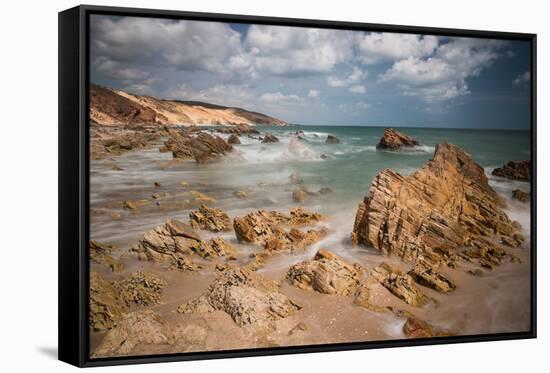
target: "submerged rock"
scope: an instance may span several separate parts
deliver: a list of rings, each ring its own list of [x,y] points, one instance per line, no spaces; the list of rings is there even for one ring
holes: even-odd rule
[[[202,204],[199,209],[190,212],[189,216],[192,227],[197,227],[204,230],[208,230],[213,232],[217,232],[226,231],[230,230],[231,222],[228,215],[223,210],[215,208],[210,208]]]
[[[300,203],[308,201],[312,195],[313,194],[306,189],[302,188],[298,188],[293,191],[292,195],[292,199],[295,201]]]
[[[301,159],[311,159],[315,158],[315,152],[302,143],[300,140],[295,137],[292,137],[289,143],[288,149],[288,153],[294,157]]]
[[[233,194],[234,196],[240,199],[244,199],[248,198],[249,194],[245,191],[244,190],[234,191]]]
[[[205,294],[197,299],[179,307],[177,311],[181,313],[198,312],[210,312],[217,310],[223,311],[230,315],[237,324],[254,333],[268,333],[275,330],[275,321],[293,315],[300,307],[279,291],[279,287],[275,282],[268,280],[254,272],[243,268],[223,270],[209,287]]]
[[[386,128],[382,137],[379,141],[377,145],[377,149],[398,150],[404,147],[413,147],[419,145],[418,141],[412,137],[408,136],[396,131],[392,128]]]
[[[529,202],[531,197],[531,196],[530,192],[526,192],[519,189],[515,189],[514,191],[513,189],[512,196],[513,198],[520,201],[521,202]]]
[[[272,134],[269,133],[265,135],[262,140],[262,143],[278,143],[279,141],[279,139],[275,136]]]
[[[299,184],[303,183],[303,180],[299,173],[296,170],[289,175],[289,180],[291,184]]]
[[[514,180],[527,181],[531,180],[531,160],[524,160],[522,161],[510,161],[505,165],[499,168],[495,168],[492,172],[493,175],[510,179]]]
[[[327,137],[325,142],[329,144],[335,144],[340,143],[340,141],[336,136],[332,135],[329,134]]]
[[[165,142],[165,146],[172,152],[174,158],[187,159],[193,159],[198,163],[203,163],[218,160],[232,150],[232,146],[220,137],[211,135],[202,131],[196,135],[171,129],[167,131],[169,139]]]
[[[234,134],[231,134],[227,141],[229,145],[230,144],[235,145],[241,144],[241,142],[238,136]]]
[[[411,275],[405,274],[398,269],[386,263],[382,263],[373,269],[370,275],[386,288],[393,294],[407,303],[413,306],[421,306],[427,303],[429,299],[416,285]]]
[[[240,135],[259,134],[260,132],[256,129],[250,126],[245,124],[240,124],[242,125],[236,125],[218,128],[217,127],[216,132],[221,133],[228,134],[232,134],[240,136]]]
[[[97,126],[93,126],[90,130],[91,131],[90,142],[90,157],[93,159],[101,159],[115,155],[120,155],[128,151],[148,148],[152,146],[154,142],[160,138],[162,130],[152,128],[151,132],[138,129],[137,127],[133,129],[116,127],[118,128],[113,128]]]
[[[397,256],[408,262],[415,262],[421,255],[435,263],[444,262],[457,258],[461,247],[467,247],[475,251],[488,250],[487,245],[479,245],[480,241],[489,242],[488,238],[495,236],[506,237],[519,245],[523,239],[516,224],[511,221],[503,210],[504,202],[489,185],[482,167],[473,161],[471,156],[456,146],[449,144],[438,144],[434,156],[425,166],[409,176],[403,176],[389,169],[382,170],[373,180],[369,193],[358,206],[352,237],[353,243],[369,245],[387,254]]]
[[[90,239],[89,249],[90,261],[109,267],[113,272],[118,272],[124,270],[124,264],[119,260],[115,259],[110,255],[113,249],[112,246],[103,245],[96,241]]]
[[[356,290],[360,283],[361,278],[363,274],[359,265],[350,265],[341,258],[327,250],[322,249],[318,251],[313,260],[309,261],[305,261],[294,265],[288,270],[286,277],[292,284],[302,289],[313,290],[327,294],[350,295]]]

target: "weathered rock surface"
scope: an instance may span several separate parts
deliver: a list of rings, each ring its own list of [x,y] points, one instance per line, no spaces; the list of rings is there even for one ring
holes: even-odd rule
[[[288,271],[286,277],[292,284],[302,289],[313,290],[326,294],[350,295],[356,290],[360,283],[363,273],[359,265],[352,265],[346,262],[342,258],[327,250],[321,249],[316,254],[313,260],[301,262],[292,266]]]
[[[404,147],[413,147],[419,145],[418,141],[412,137],[401,133],[396,131],[392,128],[386,128],[382,137],[379,141],[377,145],[377,149],[398,150]]]
[[[118,272],[124,269],[124,263],[114,258],[110,255],[114,247],[101,244],[98,242],[90,239],[89,249],[90,261],[109,267],[113,272]]]
[[[159,139],[163,130],[159,128],[149,129],[142,129],[138,127],[130,128],[104,128],[96,126],[92,126],[90,130],[90,155],[92,159],[100,159],[122,154],[128,151],[152,147],[154,141]]]
[[[512,195],[513,198],[520,201],[521,202],[529,202],[531,197],[531,196],[530,192],[526,192],[519,189],[515,189],[517,190],[513,190]]]
[[[205,163],[218,160],[223,156],[232,151],[232,146],[220,137],[209,134],[205,132],[201,132],[196,135],[191,133],[170,129],[169,128],[168,133],[169,139],[165,142],[165,146],[172,152],[174,158],[185,159],[193,159],[198,163]]]
[[[279,291],[279,286],[274,282],[266,279],[254,272],[243,268],[224,270],[209,287],[206,293],[197,299],[179,307],[177,311],[181,313],[196,312],[211,312],[215,310],[220,310],[228,313],[238,325],[254,333],[268,333],[275,330],[275,321],[289,316],[295,313],[300,307]]]
[[[237,135],[238,136],[244,135],[259,134],[260,132],[255,128],[248,125],[241,125],[231,126],[219,128],[216,129],[216,132],[220,133]]]
[[[122,318],[127,311],[126,305],[124,301],[119,295],[118,291],[110,282],[105,280],[96,272],[90,272],[90,287],[89,304],[90,308],[89,321],[90,328],[97,331],[110,329],[116,325],[118,321]]]
[[[269,133],[265,135],[262,140],[262,143],[278,143],[279,141],[279,139],[275,136],[272,134]]]
[[[158,314],[151,310],[143,310],[127,314],[116,327],[109,331],[93,353],[92,357],[102,357],[121,356],[138,354],[140,355],[157,352],[169,353],[184,352],[203,349],[208,333],[208,327],[199,324],[171,325]]]
[[[204,205],[201,205],[199,209],[190,212],[189,216],[191,224],[193,227],[211,231],[216,232],[227,231],[231,229],[231,222],[228,215],[223,210],[215,208],[211,208]]]
[[[531,180],[531,160],[525,160],[523,161],[510,161],[505,165],[499,168],[495,168],[492,172],[493,175],[510,179],[514,180],[529,181]]]
[[[325,142],[329,144],[335,144],[340,143],[340,141],[336,136],[332,135],[329,134],[326,139]]]
[[[393,294],[407,303],[413,306],[421,306],[427,303],[429,299],[416,285],[411,275],[405,274],[398,269],[393,267],[386,263],[382,263],[373,269],[370,275],[386,288]]]
[[[463,247],[469,248],[472,254],[484,256],[495,253],[496,247],[490,248],[490,238],[497,236],[506,237],[510,241],[520,244],[523,238],[519,232],[518,224],[511,221],[503,210],[504,202],[489,185],[482,167],[473,161],[471,156],[456,146],[449,144],[439,144],[436,148],[434,158],[422,168],[409,176],[403,176],[389,169],[382,170],[374,179],[368,195],[358,206],[352,237],[354,243],[369,245],[385,253],[399,257],[408,262],[414,262],[421,256],[435,264],[447,262],[457,257]]]
[[[450,292],[456,288],[456,284],[449,276],[437,271],[436,268],[425,261],[418,261],[414,267],[407,273],[418,283],[422,285],[433,289],[442,293],[446,293]]]
[[[136,271],[130,277],[120,281],[113,282],[113,286],[117,289],[120,298],[125,302],[128,307],[132,305],[132,304],[145,306],[159,304],[161,301],[163,289],[167,284],[165,280],[153,274],[140,271]]]
[[[273,251],[290,251],[301,250],[319,240],[327,234],[326,229],[322,228],[316,230],[312,229],[305,232],[296,228],[297,226],[309,224],[314,224],[322,220],[321,214],[310,213],[300,208],[291,209],[290,215],[286,215],[276,211],[269,211],[261,210],[249,214],[243,217],[236,217],[233,222],[235,232],[237,239],[241,242],[247,242],[262,245],[266,250]]]
[[[304,188],[296,188],[292,193],[292,199],[295,201],[300,203],[305,202],[309,200],[313,194],[308,190]]]
[[[229,143],[227,144],[236,145],[241,144],[241,142],[238,136],[234,134],[231,134],[227,141]]]
[[[403,333],[409,338],[428,338],[444,336],[449,336],[450,334],[448,331],[439,329],[434,327],[425,321],[414,317],[409,317],[403,327]]]

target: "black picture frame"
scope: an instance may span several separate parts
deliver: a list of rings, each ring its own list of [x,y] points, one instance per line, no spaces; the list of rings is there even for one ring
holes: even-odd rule
[[[59,123],[59,243],[58,250],[59,274],[59,314],[58,322],[59,360],[81,367],[192,360],[335,351],[410,346],[536,338],[537,311],[536,284],[536,203],[537,199],[536,148],[536,100],[536,44],[537,38],[536,34],[390,25],[335,21],[267,17],[98,6],[81,5],[59,13],[59,95],[58,99]],[[531,46],[531,194],[532,198],[531,219],[531,314],[530,331],[524,332],[442,337],[429,339],[399,340],[251,349],[184,353],[165,355],[152,355],[90,359],[89,354],[88,302],[89,277],[88,249],[89,233],[89,140],[88,136],[89,76],[89,36],[88,21],[91,14],[116,15],[259,24],[402,33],[427,34],[442,36],[469,37],[529,41]]]

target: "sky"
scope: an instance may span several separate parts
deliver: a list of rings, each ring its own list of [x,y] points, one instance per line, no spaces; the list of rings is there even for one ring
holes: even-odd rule
[[[92,15],[90,22],[90,82],[136,94],[166,99],[195,100],[258,111],[296,124],[313,125],[340,125],[504,129],[530,129],[530,46],[528,42],[426,35],[372,32],[162,19]]]

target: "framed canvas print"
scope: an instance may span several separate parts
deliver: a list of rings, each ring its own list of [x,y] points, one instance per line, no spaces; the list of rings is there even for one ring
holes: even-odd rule
[[[536,190],[536,36],[529,34],[87,6],[81,6],[59,13],[59,359],[80,367],[119,364],[528,338],[535,338]]]

